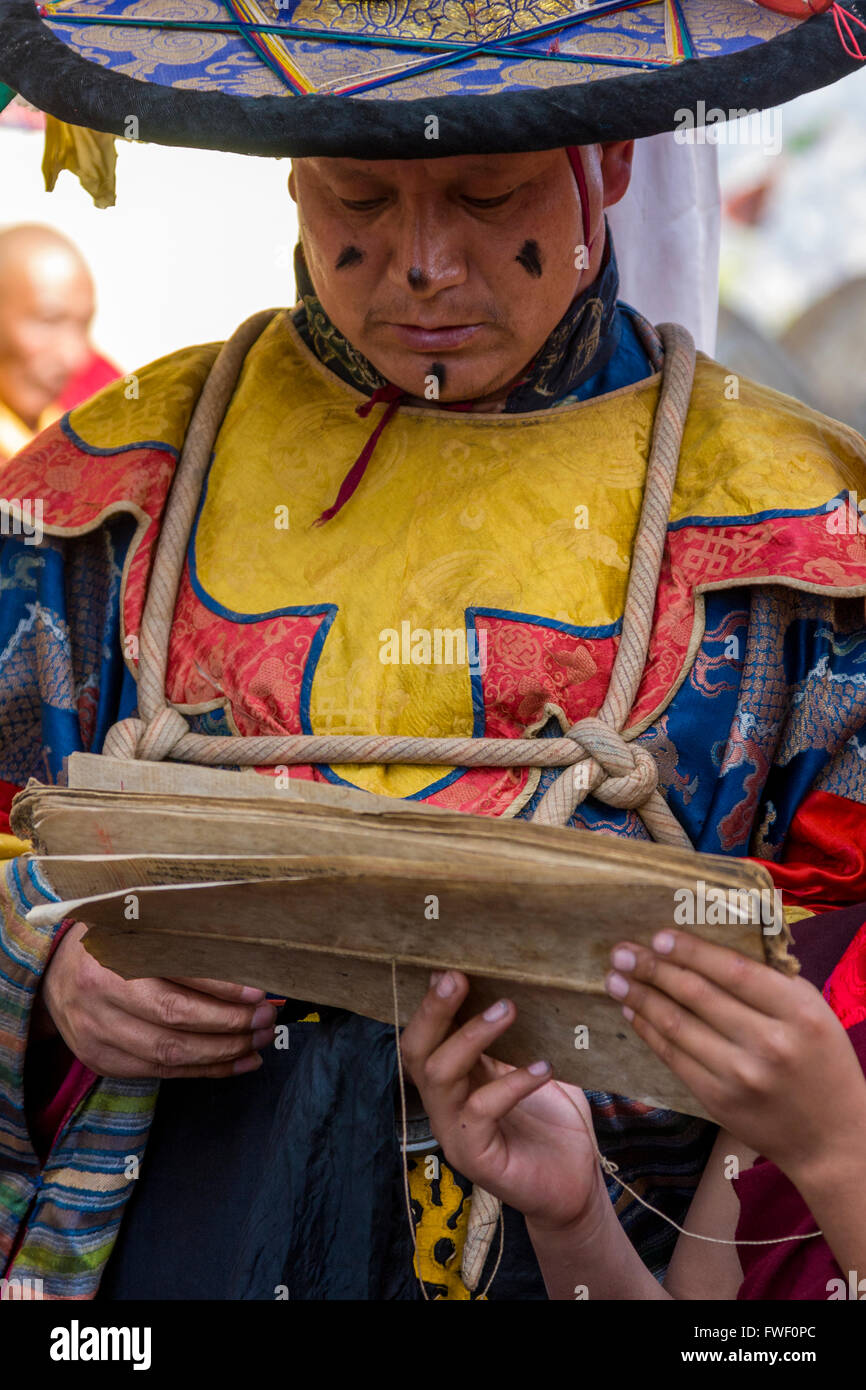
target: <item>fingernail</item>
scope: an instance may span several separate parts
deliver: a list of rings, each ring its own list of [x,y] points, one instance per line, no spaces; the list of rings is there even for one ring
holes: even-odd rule
[[[669,954],[673,951],[675,944],[675,938],[672,933],[665,931],[657,934],[653,939],[652,944],[655,951],[662,954]]]
[[[251,1022],[251,1026],[253,1030],[271,1026],[274,1022],[276,1017],[276,1010],[273,1005],[268,1003],[260,1006],[253,1015]]]
[[[610,972],[605,979],[605,986],[608,992],[615,997],[622,998],[628,994],[630,986],[628,981],[622,976],[614,972]]]
[[[431,988],[435,987],[441,978],[442,972],[435,971],[430,974],[429,985]]]
[[[622,1013],[626,1020],[630,1022],[635,1018],[635,1011],[627,1005],[622,1005]]]
[[[446,972],[441,977],[436,985],[436,992],[438,996],[444,999],[452,996],[456,988],[456,982],[450,972]]]
[[[637,962],[634,952],[627,948],[622,947],[616,949],[612,952],[611,959],[613,965],[620,970],[633,970]]]
[[[529,1065],[527,1069],[529,1073],[535,1076],[543,1075],[551,1071],[551,1064],[544,1060],[539,1060]]]
[[[273,1040],[275,1036],[275,1029],[272,1027],[259,1030],[253,1033],[251,1047],[257,1051],[263,1047],[269,1045]]]
[[[265,991],[252,987],[243,987],[240,996],[242,1002],[249,1003],[257,1002],[264,997]]]
[[[489,1022],[493,1022],[502,1018],[508,1012],[508,1003],[504,1000],[499,1000],[484,1011],[483,1018]]]
[[[263,1064],[263,1059],[259,1053],[249,1054],[233,1063],[233,1074],[238,1075],[250,1072],[258,1069]]]

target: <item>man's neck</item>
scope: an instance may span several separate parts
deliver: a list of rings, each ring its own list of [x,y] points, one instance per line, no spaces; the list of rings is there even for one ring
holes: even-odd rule
[[[478,397],[452,402],[460,405],[470,407],[472,413],[504,413],[508,394],[510,387],[506,385],[495,392]],[[423,397],[407,396],[404,403],[409,406],[415,408],[439,409],[448,407],[451,402],[435,399],[431,400]]]

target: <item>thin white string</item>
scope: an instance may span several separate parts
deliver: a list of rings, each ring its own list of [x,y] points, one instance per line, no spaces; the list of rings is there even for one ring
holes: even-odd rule
[[[618,1175],[618,1164],[602,1155],[579,1107],[557,1080],[551,1082],[572,1106],[585,1128],[593,1146],[595,1154],[603,1170],[614,1178],[617,1183],[645,1208],[655,1214],[681,1234],[691,1238],[717,1244],[740,1246],[764,1246],[784,1243],[789,1241],[810,1239],[823,1234],[821,1230],[782,1237],[762,1240],[742,1240],[719,1238],[690,1231],[685,1228],[647,1201]]]
[[[397,986],[397,960],[392,958],[391,963],[394,1012],[394,1029],[401,1112],[402,1142],[402,1163],[405,1200],[410,1233],[414,1254],[413,1264],[424,1300],[430,1301],[421,1272],[418,1256],[417,1239],[412,1213],[406,1149],[408,1131],[405,1086],[400,1039],[399,1012]]]
[[[672,1227],[680,1234],[690,1238],[716,1244],[739,1246],[766,1246],[819,1237],[824,1233],[820,1230],[764,1240],[741,1240],[714,1237],[688,1230],[646,1200],[618,1175],[618,1165],[601,1153],[580,1109],[556,1079],[551,1082],[573,1108],[587,1131],[597,1159],[603,1171],[608,1174],[641,1205]],[[407,1142],[407,1122],[405,1085],[400,1044],[399,1013],[397,982],[397,960],[391,959],[395,1038],[401,1106],[403,1150]],[[425,1298],[429,1300],[417,1260],[417,1241],[412,1215],[408,1173],[404,1157],[404,1186],[407,1210],[419,1281]],[[500,1208],[500,1235],[499,1250],[493,1271],[481,1296],[486,1297],[502,1259],[504,1244],[504,1217]]]
[[[502,1204],[500,1202],[499,1221],[499,1245],[497,1255],[492,1272],[483,1291],[478,1297],[482,1299],[486,1298],[498,1271],[503,1256],[504,1248],[504,1212]]]

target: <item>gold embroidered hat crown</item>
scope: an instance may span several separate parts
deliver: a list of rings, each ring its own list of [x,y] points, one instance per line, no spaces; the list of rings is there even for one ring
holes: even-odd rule
[[[537,149],[651,135],[690,120],[697,126],[777,104],[854,71],[866,56],[866,0],[741,0],[319,0],[65,0],[37,5],[31,0],[0,0],[0,83],[61,120],[128,138],[268,155],[348,155],[367,158],[406,158]]]

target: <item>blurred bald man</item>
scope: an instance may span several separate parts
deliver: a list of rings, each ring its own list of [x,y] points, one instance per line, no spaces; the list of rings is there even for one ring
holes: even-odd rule
[[[36,224],[22,224],[0,231],[0,463],[5,462],[51,422],[118,376],[117,368],[93,350],[88,337],[95,307],[94,285],[88,268],[76,246],[56,230]]]

